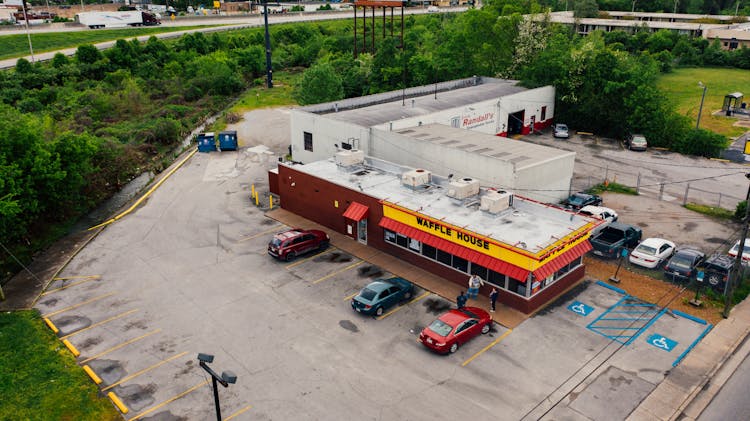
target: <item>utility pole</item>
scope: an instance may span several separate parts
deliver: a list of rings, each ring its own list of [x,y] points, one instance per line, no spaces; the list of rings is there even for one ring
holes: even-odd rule
[[[698,85],[703,88],[702,96],[698,114],[696,125],[696,129],[700,128],[699,127],[704,101],[707,88],[707,86],[702,83],[699,80]]]
[[[264,16],[265,36],[266,59],[267,81],[267,88],[273,88],[273,78],[271,56],[271,52],[270,37],[268,19],[268,0],[263,1]]]
[[[734,288],[735,284],[740,284],[744,270],[742,266],[742,259],[744,251],[745,243],[748,233],[748,218],[750,215],[750,186],[749,184],[746,199],[746,208],[744,217],[742,221],[742,233],[739,244],[733,272],[734,276],[730,276],[725,287],[725,304],[722,316],[727,319],[732,305]],[[750,173],[746,173],[745,177],[750,181]]]

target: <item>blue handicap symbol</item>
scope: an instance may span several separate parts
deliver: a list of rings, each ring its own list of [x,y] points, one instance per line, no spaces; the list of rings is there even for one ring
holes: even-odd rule
[[[678,342],[659,334],[653,334],[648,337],[647,340],[648,343],[653,346],[664,350],[670,352],[677,346]]]
[[[575,301],[569,305],[567,309],[573,312],[582,316],[586,316],[594,311],[594,307],[589,306],[582,303],[578,301]]]

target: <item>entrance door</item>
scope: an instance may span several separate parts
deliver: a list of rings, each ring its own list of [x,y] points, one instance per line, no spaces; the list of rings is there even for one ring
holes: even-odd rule
[[[525,111],[522,110],[508,115],[508,137],[513,135],[522,133],[525,115]]]
[[[358,221],[357,232],[357,237],[358,241],[364,244],[367,244],[367,220],[368,219],[364,218],[362,220]]]

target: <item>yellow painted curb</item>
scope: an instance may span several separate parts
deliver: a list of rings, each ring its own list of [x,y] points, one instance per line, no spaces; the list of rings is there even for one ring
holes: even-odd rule
[[[87,365],[83,365],[83,369],[95,383],[96,384],[98,385],[102,383],[102,382],[101,378]]]
[[[129,413],[129,409],[123,403],[114,393],[115,392],[109,392],[107,395],[123,414]]]
[[[74,356],[74,357],[78,357],[80,354],[80,353],[76,348],[69,340],[66,339],[62,341],[64,344],[71,352]]]
[[[43,319],[50,329],[56,334],[59,332],[59,329],[57,328],[56,327],[50,319],[46,317],[43,318]]]

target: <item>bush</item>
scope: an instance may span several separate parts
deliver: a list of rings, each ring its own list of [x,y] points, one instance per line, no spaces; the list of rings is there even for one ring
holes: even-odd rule
[[[736,220],[740,221],[744,219],[746,215],[747,203],[747,201],[742,201],[737,204],[734,215],[734,217]]]
[[[684,154],[708,157],[718,157],[722,151],[726,148],[728,142],[725,136],[703,129],[692,129],[683,137],[674,141],[672,145],[672,150]]]

